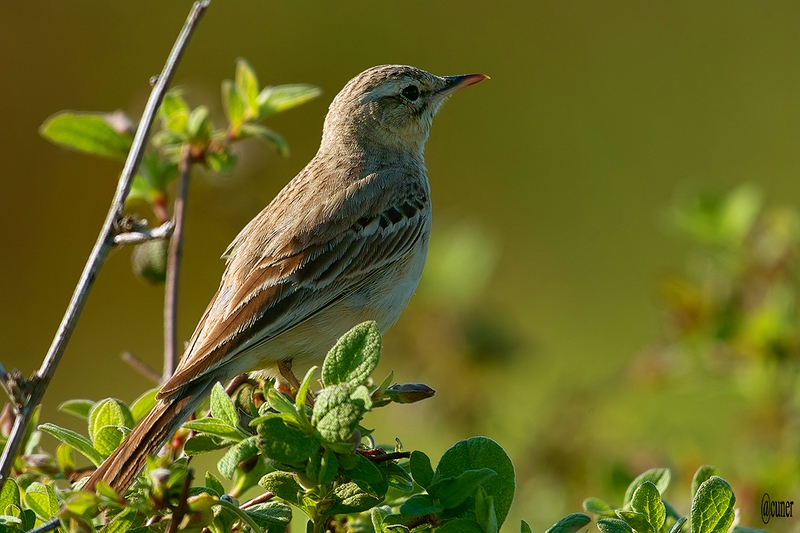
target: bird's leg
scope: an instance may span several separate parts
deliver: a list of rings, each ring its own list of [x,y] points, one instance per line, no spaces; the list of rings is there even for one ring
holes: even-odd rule
[[[286,360],[282,360],[278,362],[278,369],[280,374],[283,379],[276,379],[276,388],[281,392],[294,396],[300,387],[300,382],[294,374],[292,370],[292,362],[291,358]],[[294,394],[292,393],[292,389],[294,389]]]

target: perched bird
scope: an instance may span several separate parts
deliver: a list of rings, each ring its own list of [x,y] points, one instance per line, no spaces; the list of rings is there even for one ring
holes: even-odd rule
[[[440,77],[410,66],[387,65],[370,68],[349,81],[333,101],[326,116],[320,148],[308,165],[239,233],[226,252],[227,264],[221,283],[194,332],[173,376],[161,387],[157,403],[109,458],[92,474],[84,487],[90,491],[102,479],[122,493],[142,470],[148,454],[155,453],[209,394],[214,384],[244,372],[260,369],[275,377],[293,381],[292,363],[304,365],[320,361],[340,336],[362,321],[375,320],[384,333],[398,318],[416,288],[425,262],[431,225],[431,204],[423,152],[434,115],[453,92],[488,78],[481,74]]]

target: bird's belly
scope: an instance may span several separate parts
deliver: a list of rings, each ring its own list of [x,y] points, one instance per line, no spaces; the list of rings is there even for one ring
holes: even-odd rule
[[[404,259],[393,264],[371,283],[366,285],[300,324],[258,347],[257,353],[248,354],[250,371],[259,367],[268,377],[277,377],[276,361],[291,359],[296,373],[301,374],[313,364],[318,364],[341,336],[359,323],[370,320],[376,321],[383,335],[397,320],[416,289],[425,263],[429,238],[425,235]]]

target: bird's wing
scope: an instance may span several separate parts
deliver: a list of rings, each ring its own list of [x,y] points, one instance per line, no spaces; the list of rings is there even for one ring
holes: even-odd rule
[[[427,229],[425,219],[428,199],[426,192],[419,188],[399,194],[387,186],[371,203],[358,196],[359,191],[341,191],[342,198],[332,198],[329,203],[337,206],[327,218],[317,213],[320,224],[306,224],[306,230],[289,235],[291,227],[272,235],[270,240],[284,244],[276,246],[262,246],[262,253],[256,258],[248,256],[246,250],[257,248],[259,243],[248,241],[260,233],[276,232],[273,222],[286,220],[286,212],[276,216],[272,204],[259,215],[237,239],[230,250],[229,261],[222,283],[191,338],[189,346],[174,375],[162,388],[159,397],[166,397],[180,390],[188,383],[204,377],[249,349],[268,341],[300,324],[345,296],[368,284],[388,266],[405,257]]]

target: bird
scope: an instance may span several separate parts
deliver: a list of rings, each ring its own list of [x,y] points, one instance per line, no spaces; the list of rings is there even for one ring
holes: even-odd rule
[[[384,65],[371,68],[352,78],[333,99],[324,121],[322,139],[316,155],[235,238],[224,254],[226,265],[219,287],[202,316],[174,372],[157,393],[157,403],[82,486],[91,491],[101,479],[119,494],[125,492],[143,468],[148,455],[156,452],[209,395],[214,384],[257,369],[278,380],[296,383],[291,365],[309,365],[321,360],[339,337],[361,322],[374,320],[382,334],[396,321],[417,287],[425,263],[431,228],[431,196],[423,153],[434,116],[454,91],[489,78],[482,74],[438,76],[408,65]]]

